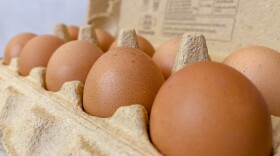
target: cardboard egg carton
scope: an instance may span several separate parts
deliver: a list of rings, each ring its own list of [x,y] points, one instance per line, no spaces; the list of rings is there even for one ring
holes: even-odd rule
[[[148,116],[144,107],[139,105],[133,105],[119,108],[111,118],[100,118],[88,115],[82,110],[82,103],[83,83],[76,81],[65,83],[59,92],[50,92],[45,89],[45,68],[34,68],[31,72],[29,76],[25,77],[18,75],[17,59],[13,59],[9,66],[5,65],[0,60],[0,127],[3,133],[2,143],[9,156],[14,156],[19,155],[23,156],[54,155],[77,155],[82,156],[95,155],[99,156],[116,155],[135,155],[147,155],[156,156],[161,155],[150,142],[148,132]]]
[[[83,83],[76,81],[65,83],[59,92],[52,92],[45,90],[45,68],[34,68],[28,77],[19,76],[17,72],[17,59],[13,59],[11,65],[4,65],[0,60],[0,127],[3,132],[2,142],[8,155],[14,156],[19,155],[23,156],[42,155],[64,155],[68,156],[72,155],[85,156],[93,155],[97,156],[120,155],[124,156],[129,155],[137,156],[144,155],[156,156],[161,155],[150,142],[148,134],[148,118],[147,113],[144,107],[139,105],[132,105],[119,108],[111,118],[100,118],[88,115],[82,109],[82,101]],[[272,116],[274,156],[280,156],[280,118]]]

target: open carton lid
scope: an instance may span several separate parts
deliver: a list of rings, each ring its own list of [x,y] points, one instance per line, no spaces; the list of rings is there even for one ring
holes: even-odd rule
[[[278,0],[257,1],[235,0],[222,0],[220,1],[210,0],[140,0],[136,1],[128,0],[90,0],[88,19],[88,23],[94,23],[96,26],[107,30],[115,36],[119,28],[123,28],[132,27],[136,29],[139,34],[147,38],[156,48],[168,39],[188,33],[191,35],[197,34],[198,35],[202,34],[206,37],[209,53],[213,60],[220,61],[224,59],[230,53],[242,47],[250,45],[260,45],[269,47],[280,52],[280,37],[279,32],[280,22],[277,20],[280,15],[279,9],[280,3]]]

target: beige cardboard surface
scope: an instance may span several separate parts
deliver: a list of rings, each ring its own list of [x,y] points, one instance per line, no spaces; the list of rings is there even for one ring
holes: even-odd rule
[[[135,28],[138,33],[146,37],[156,47],[173,37],[180,36],[184,33],[195,34],[203,34],[206,38],[209,52],[214,60],[221,60],[230,53],[239,48],[250,45],[263,45],[274,49],[280,52],[280,35],[279,30],[280,24],[279,20],[280,14],[280,1],[276,0],[249,0],[162,0],[89,0],[90,4],[89,7],[88,22],[95,25],[100,28],[108,30],[111,34],[116,35],[119,28]]]
[[[214,56],[214,60],[220,60],[238,48],[249,45],[261,45],[273,48],[274,49],[280,51],[280,31],[279,33],[280,24],[279,20],[280,14],[280,0],[195,0],[122,0],[121,3],[119,25],[120,28],[132,27],[137,29],[138,33],[146,37],[157,47],[165,41],[173,37],[182,35],[183,33],[198,34],[203,34],[206,38],[210,55]]]
[[[119,27],[119,16],[121,0],[88,0],[89,3],[88,8],[88,15],[86,21],[87,24],[93,24],[95,27],[104,29],[108,31],[113,35],[116,36],[118,32]]]

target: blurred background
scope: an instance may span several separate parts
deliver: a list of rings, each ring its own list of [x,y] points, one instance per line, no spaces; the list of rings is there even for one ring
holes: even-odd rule
[[[83,25],[86,21],[88,0],[8,0],[10,1],[1,0],[0,3],[0,57],[3,57],[4,53],[5,46],[9,40],[15,35],[22,32],[32,32],[38,34],[48,34],[52,33],[52,29],[55,24],[60,23],[64,23],[68,25],[75,25],[79,26]]]

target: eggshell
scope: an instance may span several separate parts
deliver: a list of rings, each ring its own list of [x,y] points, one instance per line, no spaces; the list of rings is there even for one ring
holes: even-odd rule
[[[42,67],[46,67],[49,60],[51,56],[58,47],[65,43],[65,41],[55,36],[49,35],[40,35],[31,39],[24,47],[19,57],[19,74],[24,76],[28,75],[33,68],[41,66]]]
[[[108,51],[108,50],[110,46],[114,41],[115,40],[114,37],[104,30],[100,29],[96,29],[95,31],[96,33],[97,39],[99,43],[100,47],[104,52]]]
[[[155,54],[153,55],[153,59],[155,62],[160,68],[163,74],[166,79],[171,75],[172,70],[175,60],[177,51],[178,51],[180,44],[181,38],[174,38],[172,39],[171,39],[162,44],[158,49],[157,47]]]
[[[233,53],[224,60],[224,63],[236,69],[242,73],[250,79],[256,86],[260,91],[264,97],[270,109],[271,114],[276,116],[280,116],[280,58],[280,54],[276,51],[272,49],[264,47],[258,46],[251,46],[249,47],[242,48]]]
[[[31,33],[20,33],[13,37],[8,43],[5,49],[4,60],[4,64],[6,64],[6,65],[10,64],[11,59],[19,56],[20,53],[27,42],[31,39],[36,36],[35,34]]]
[[[52,56],[49,61],[46,71],[46,81],[47,89],[51,91],[58,91],[65,82],[76,80],[80,81],[84,83],[87,76],[92,66],[99,57],[103,54],[102,50],[97,47],[96,46],[85,41],[71,41],[59,47]]]
[[[73,25],[69,25],[68,27],[67,25],[67,29],[71,38],[71,40],[77,40],[78,38],[79,31],[79,27]]]
[[[154,47],[152,45],[148,40],[143,37],[139,35],[137,35],[138,42],[139,48],[137,48],[144,52],[151,57],[152,57],[155,51]],[[113,42],[109,49],[112,49],[117,47],[117,40]]]
[[[150,133],[152,141],[156,148],[165,155],[188,156],[261,156],[269,156],[272,151],[272,131],[270,115],[267,107],[265,101],[257,89],[247,78],[237,71],[232,68],[221,63],[207,62],[200,62],[187,66],[171,76],[164,84],[159,91],[156,97],[151,111],[150,126]]]
[[[160,70],[150,57],[138,49],[125,47],[116,48],[109,51],[100,57],[93,66],[90,71],[87,78],[85,83],[84,94],[83,98],[84,100],[83,106],[85,111],[89,114],[96,116],[103,117],[110,117],[115,112],[118,107],[134,104],[142,104],[150,113],[151,106],[156,95],[159,89],[164,82],[164,78]]]

